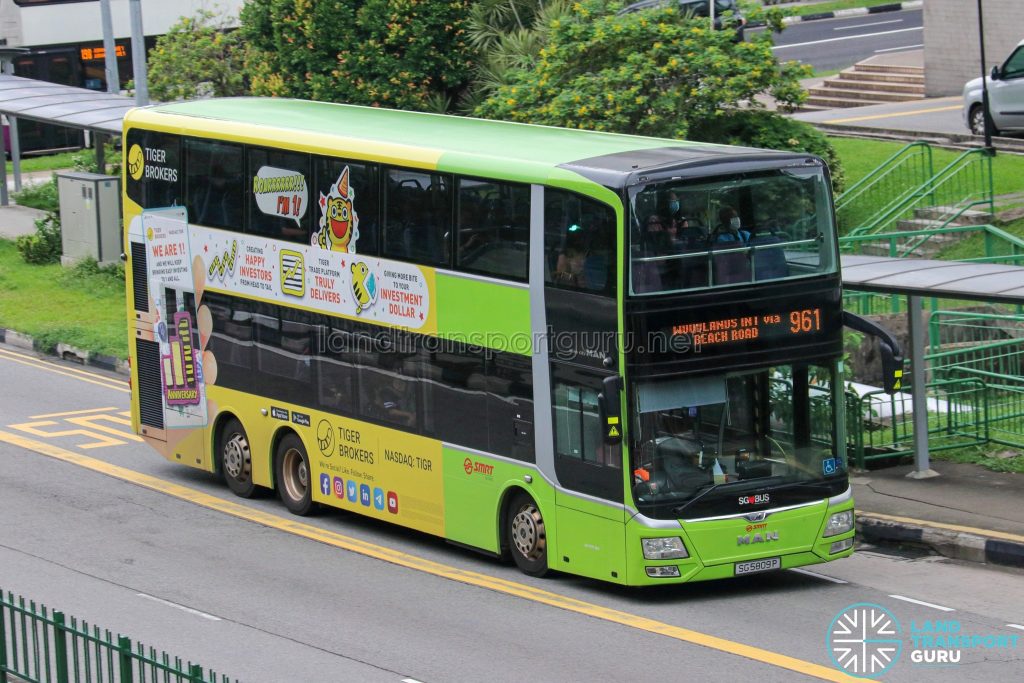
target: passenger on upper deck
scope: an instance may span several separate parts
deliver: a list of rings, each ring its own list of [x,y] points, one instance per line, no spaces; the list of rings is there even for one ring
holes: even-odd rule
[[[741,220],[736,210],[732,207],[728,205],[723,205],[719,211],[719,224],[711,236],[711,242],[715,243],[732,242],[745,243],[749,242],[751,235],[749,231],[741,228]]]

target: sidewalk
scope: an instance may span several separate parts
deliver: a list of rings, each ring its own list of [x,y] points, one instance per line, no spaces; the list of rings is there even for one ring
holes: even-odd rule
[[[872,542],[899,542],[926,546],[945,556],[965,560],[993,563],[1024,568],[1024,475],[993,472],[976,465],[952,463],[932,460],[931,467],[942,476],[928,479],[912,479],[905,477],[914,467],[907,465],[851,474],[851,479],[857,512],[858,539]]]
[[[7,206],[0,206],[0,238],[13,240],[22,235],[35,233],[35,221],[45,216],[45,212],[34,208],[11,204]]]

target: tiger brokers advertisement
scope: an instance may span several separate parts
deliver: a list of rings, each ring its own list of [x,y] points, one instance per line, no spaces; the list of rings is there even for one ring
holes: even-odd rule
[[[170,429],[203,427],[207,422],[207,408],[198,315],[193,305],[195,291],[192,267],[192,252],[186,214],[184,208],[177,207],[143,212],[131,220],[128,236],[132,242],[143,244],[146,252],[146,277],[150,299],[149,310],[154,313],[153,339],[159,344],[159,358],[165,426]]]
[[[369,256],[280,241],[257,236],[190,225],[191,243],[202,266],[206,287],[288,305],[298,305],[324,313],[431,334],[437,331],[433,269]]]

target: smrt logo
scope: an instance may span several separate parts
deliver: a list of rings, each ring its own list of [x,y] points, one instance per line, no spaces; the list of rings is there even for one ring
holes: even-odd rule
[[[481,474],[490,476],[493,472],[494,466],[477,461],[475,461],[467,457],[464,461],[463,467],[466,474],[470,475],[475,472]]]

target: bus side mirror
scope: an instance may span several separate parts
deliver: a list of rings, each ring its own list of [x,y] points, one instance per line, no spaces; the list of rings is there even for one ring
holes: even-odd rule
[[[879,344],[883,374],[883,389],[886,393],[891,395],[902,390],[903,369],[904,361],[903,356],[898,353],[885,341],[880,339]]]
[[[847,311],[843,311],[843,325],[859,332],[878,338],[880,347],[883,376],[883,390],[890,395],[902,390],[903,386],[902,381],[904,360],[899,342],[892,333],[875,323]]]
[[[621,393],[623,385],[621,376],[613,375],[603,379],[603,390],[598,395],[599,418],[602,426],[604,443],[608,445],[619,445],[622,440]]]

